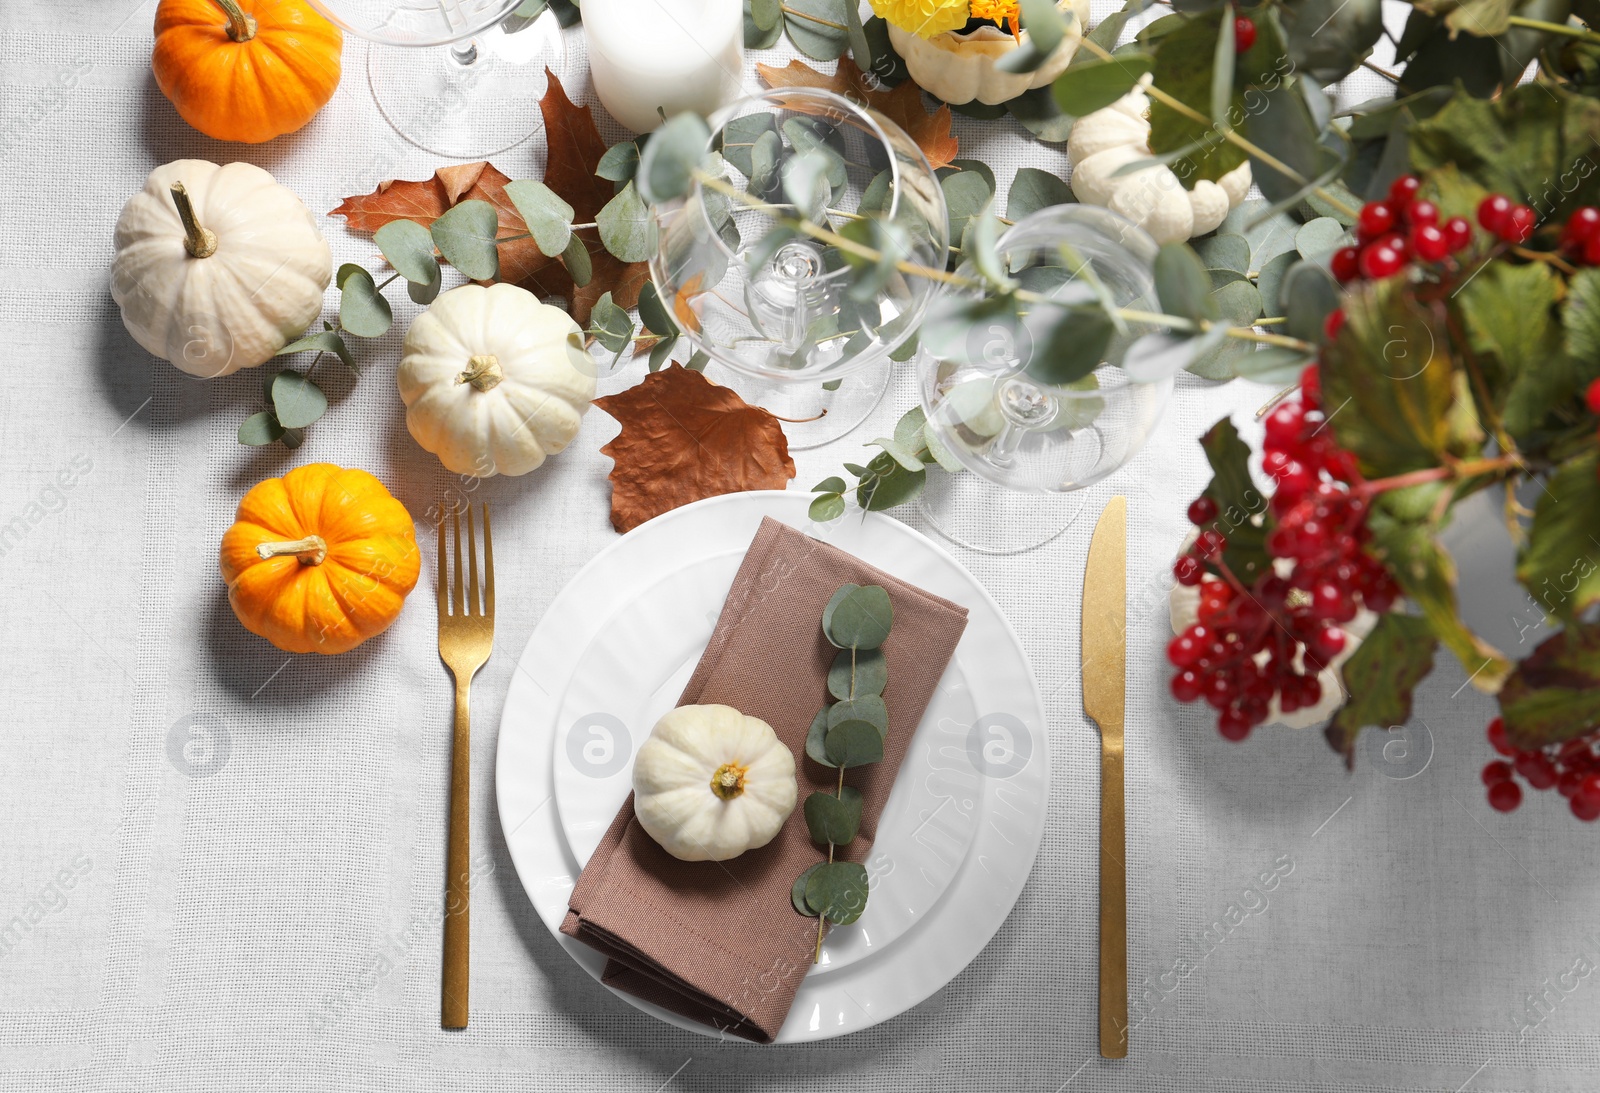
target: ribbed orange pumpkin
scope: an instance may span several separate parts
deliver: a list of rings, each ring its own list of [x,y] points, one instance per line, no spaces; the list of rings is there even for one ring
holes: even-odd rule
[[[221,540],[220,563],[234,612],[246,628],[288,652],[342,653],[384,630],[393,622],[419,577],[420,559],[412,518],[379,480],[365,471],[321,463],[296,468],[280,479],[268,479],[256,485],[242,498],[235,521]]]
[[[260,143],[303,127],[330,98],[340,79],[341,32],[300,0],[160,0],[156,13],[152,67],[157,84],[185,121],[201,132],[221,140]]]

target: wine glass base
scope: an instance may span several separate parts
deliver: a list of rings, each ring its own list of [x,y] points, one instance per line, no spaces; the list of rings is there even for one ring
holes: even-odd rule
[[[860,426],[881,402],[888,388],[894,365],[885,359],[879,364],[852,373],[842,378],[837,390],[827,391],[816,381],[782,383],[760,379],[713,364],[707,367],[709,378],[732,388],[747,402],[760,407],[779,417],[791,451],[818,448],[845,436]]]
[[[552,18],[542,18],[513,34],[494,27],[465,42],[420,50],[369,44],[367,63],[368,82],[381,113],[402,138],[427,152],[454,159],[484,159],[522,143],[543,129],[540,101],[546,85],[544,68],[560,71],[562,50],[559,24]]]
[[[953,543],[979,553],[991,555],[1012,555],[1036,549],[1056,539],[1075,522],[1088,504],[1082,492],[1040,493],[1006,489],[970,472],[951,474],[930,470],[918,505],[930,528]]]

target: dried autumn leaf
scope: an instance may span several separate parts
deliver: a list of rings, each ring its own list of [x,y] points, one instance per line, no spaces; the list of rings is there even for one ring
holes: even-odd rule
[[[504,189],[512,179],[487,162],[441,167],[432,178],[422,181],[384,181],[372,194],[346,198],[332,213],[346,218],[351,231],[373,232],[396,219],[410,219],[427,226],[459,201],[482,200],[496,208],[501,236],[527,235],[528,228]],[[649,273],[646,263],[622,263],[603,248],[592,228],[581,233],[593,267],[591,278],[583,288],[576,288],[562,261],[542,255],[532,237],[499,243],[500,281],[519,285],[539,295],[568,297],[576,321],[586,325],[594,303],[608,290],[619,307],[633,308]],[[548,89],[540,104],[546,127],[549,165],[543,182],[573,207],[577,223],[591,223],[613,195],[613,184],[592,174],[606,148],[588,107],[575,107],[553,73],[548,73]]]
[[[905,130],[924,152],[934,169],[952,164],[960,150],[957,139],[952,132],[952,115],[948,105],[942,105],[930,114],[922,107],[922,89],[909,78],[889,91],[871,84],[849,56],[840,59],[836,73],[830,75],[817,71],[799,60],[793,60],[783,69],[758,63],[758,73],[769,88],[807,87],[833,91],[881,113]]]
[[[703,375],[675,363],[621,393],[596,399],[595,404],[622,423],[622,433],[600,450],[612,458],[612,524],[623,533],[660,514],[704,498],[747,490],[784,489],[797,472],[778,418],[743,401],[733,390],[710,383]]]

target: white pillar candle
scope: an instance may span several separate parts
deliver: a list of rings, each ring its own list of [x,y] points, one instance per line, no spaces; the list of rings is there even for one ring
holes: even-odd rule
[[[601,103],[617,121],[638,133],[651,130],[661,123],[658,107],[668,117],[689,109],[706,115],[739,96],[743,77],[743,25],[741,0],[583,0],[583,25],[594,86]]]

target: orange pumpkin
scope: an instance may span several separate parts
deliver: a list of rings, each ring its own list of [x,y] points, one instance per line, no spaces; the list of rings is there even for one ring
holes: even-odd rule
[[[365,471],[321,463],[296,468],[280,479],[268,479],[254,486],[241,501],[234,523],[223,536],[219,556],[234,613],[246,628],[288,652],[342,653],[384,630],[393,622],[419,577],[420,559],[412,518],[379,480]]]
[[[260,143],[303,127],[330,98],[340,79],[341,32],[301,0],[160,0],[156,13],[152,67],[157,84],[185,121],[204,134],[223,140]]]

